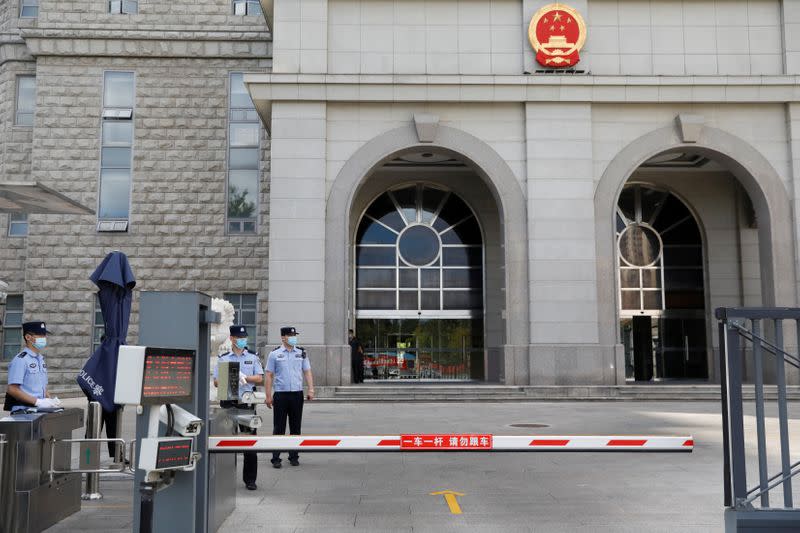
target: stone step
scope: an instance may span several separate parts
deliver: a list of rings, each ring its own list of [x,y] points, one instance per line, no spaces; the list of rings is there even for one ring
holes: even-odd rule
[[[471,384],[441,384],[437,383],[417,384],[360,385],[323,387],[318,392],[320,401],[381,402],[410,402],[433,401],[441,402],[476,401],[539,401],[703,401],[720,402],[720,388],[718,384],[652,384],[612,386],[514,386]],[[787,399],[795,401],[800,399],[800,386],[788,386]],[[766,400],[773,401],[777,398],[777,386],[767,385],[764,392]],[[743,396],[748,402],[755,398],[754,385],[744,385]]]

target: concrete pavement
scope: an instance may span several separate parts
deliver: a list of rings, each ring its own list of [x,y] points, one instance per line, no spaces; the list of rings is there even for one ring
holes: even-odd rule
[[[260,456],[258,490],[252,493],[239,484],[236,509],[219,531],[234,533],[256,532],[433,531],[639,532],[722,531],[722,455],[719,404],[708,402],[574,402],[544,403],[511,403],[382,404],[312,403],[305,405],[304,434],[480,433],[532,435],[577,434],[693,434],[696,448],[693,454],[581,453],[444,453],[428,454],[394,453],[302,454],[300,467],[270,468],[267,455]],[[130,531],[132,483],[128,480],[103,481],[104,501],[84,504],[82,512],[51,528],[49,532],[85,530]],[[463,514],[452,515],[443,497],[429,494],[446,488],[465,494],[457,499]],[[789,403],[793,441],[800,441],[797,403]],[[771,465],[779,464],[776,439],[770,439]],[[774,409],[766,426],[770,435],[778,435]],[[519,423],[540,423],[550,427],[539,429],[509,427]],[[132,433],[133,416],[126,414],[125,433]],[[753,416],[747,418],[748,434],[754,439]],[[268,427],[271,413],[259,407]]]

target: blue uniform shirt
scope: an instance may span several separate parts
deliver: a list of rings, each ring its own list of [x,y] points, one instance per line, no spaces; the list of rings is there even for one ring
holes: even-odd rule
[[[253,354],[245,348],[239,357],[233,351],[219,356],[219,362],[239,362],[240,373],[241,372],[248,376],[257,375],[261,375],[264,373],[262,365],[257,353]],[[243,385],[239,384],[239,399],[244,392],[250,392],[254,390],[256,384],[250,383]],[[213,377],[218,380],[218,367],[215,366]]]
[[[34,353],[31,349],[25,348],[22,352],[13,358],[10,362],[8,370],[8,385],[20,385],[21,390],[30,395],[38,399],[45,398],[48,383],[47,366],[42,355]],[[19,405],[12,408],[12,412],[25,409],[28,407]]]
[[[303,372],[311,369],[310,362],[304,351],[296,347],[291,349],[286,349],[283,345],[269,354],[266,365],[266,370],[274,374],[273,392],[294,392],[303,390]]]

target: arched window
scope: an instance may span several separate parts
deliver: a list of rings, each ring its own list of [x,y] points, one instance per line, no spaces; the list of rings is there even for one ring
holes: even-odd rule
[[[641,184],[631,184],[623,189],[618,202],[616,221],[621,339],[626,352],[626,376],[638,380],[707,377],[707,359],[703,252],[702,238],[697,222],[685,203],[669,192]]]
[[[683,202],[669,192],[642,185],[631,185],[622,190],[618,204],[616,221],[619,264],[620,307],[623,313],[661,311],[667,309],[703,309],[705,304],[704,291],[702,238],[695,218]]]
[[[483,251],[481,229],[474,214],[464,201],[452,192],[426,184],[416,184],[385,192],[373,201],[361,219],[356,236],[356,306],[360,316],[381,315],[373,311],[393,311],[396,316],[414,316],[423,311],[438,311],[445,315],[462,313],[466,316],[474,316],[483,310]]]

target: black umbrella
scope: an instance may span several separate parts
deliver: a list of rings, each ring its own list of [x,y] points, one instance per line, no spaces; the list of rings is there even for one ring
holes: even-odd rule
[[[104,322],[105,333],[98,349],[93,353],[80,372],[77,381],[89,400],[98,401],[105,412],[113,412],[118,408],[114,403],[115,382],[119,350],[119,346],[126,343],[132,299],[132,290],[136,283],[126,255],[121,252],[115,251],[108,254],[90,277],[91,281],[96,284],[99,289],[98,295]]]

